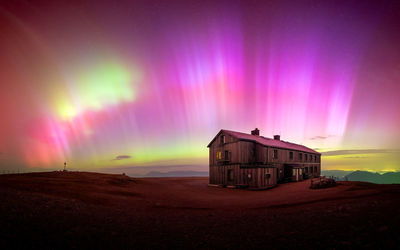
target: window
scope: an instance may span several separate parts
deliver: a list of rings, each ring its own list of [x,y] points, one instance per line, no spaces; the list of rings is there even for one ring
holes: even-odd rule
[[[293,157],[293,152],[289,152],[289,157],[292,161]]]
[[[310,173],[313,173],[313,167],[311,165],[310,169]]]
[[[305,172],[307,175],[308,171],[308,167],[305,167]]]
[[[302,153],[299,153],[299,160],[302,161],[302,155],[303,157]]]
[[[297,169],[293,169],[293,176],[296,176],[296,173]]]
[[[217,160],[221,160],[222,158],[222,152],[217,152],[217,158],[216,156]]]
[[[224,160],[230,160],[229,157],[229,151],[225,150],[224,155]]]
[[[266,179],[268,179],[272,176],[268,173],[266,174],[265,175]]]
[[[308,156],[309,155],[305,154],[305,161],[308,161]]]
[[[314,173],[317,173],[317,166],[315,166],[314,169]]]
[[[274,149],[273,153],[273,157],[274,159],[278,159],[278,150],[276,149]]]
[[[220,143],[221,145],[225,143],[225,135],[221,135],[220,139]]]

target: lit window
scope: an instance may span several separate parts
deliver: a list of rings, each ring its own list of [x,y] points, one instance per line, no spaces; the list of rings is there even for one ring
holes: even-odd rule
[[[217,152],[217,160],[221,160],[222,158],[222,153],[221,152]]]

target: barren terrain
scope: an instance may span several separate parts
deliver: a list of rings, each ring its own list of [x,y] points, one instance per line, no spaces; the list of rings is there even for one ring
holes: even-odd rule
[[[0,176],[0,247],[15,248],[203,248],[268,248],[272,247],[287,248],[354,248],[358,246],[369,248],[397,248],[400,242],[398,235],[400,231],[400,185],[381,185],[358,182],[340,182],[337,187],[317,190],[309,189],[310,181],[282,184],[273,189],[262,191],[253,191],[207,187],[208,178],[199,177],[187,178],[131,178],[126,176],[83,172],[49,172]]]

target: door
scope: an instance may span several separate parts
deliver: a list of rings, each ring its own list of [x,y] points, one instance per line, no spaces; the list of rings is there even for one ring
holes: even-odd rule
[[[232,175],[234,174],[232,169],[228,169],[227,171],[228,185],[233,185],[234,176]]]

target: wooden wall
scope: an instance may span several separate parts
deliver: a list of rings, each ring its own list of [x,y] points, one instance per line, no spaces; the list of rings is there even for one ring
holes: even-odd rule
[[[255,166],[247,167],[249,166],[244,167],[238,164],[239,165],[228,165],[214,166],[210,166],[210,184],[218,184],[226,186],[247,185],[252,188],[263,188],[273,186],[277,184],[277,168],[271,167],[259,167]],[[228,170],[232,170],[233,174],[231,182],[228,177]],[[270,174],[269,178],[267,178],[266,174]]]

